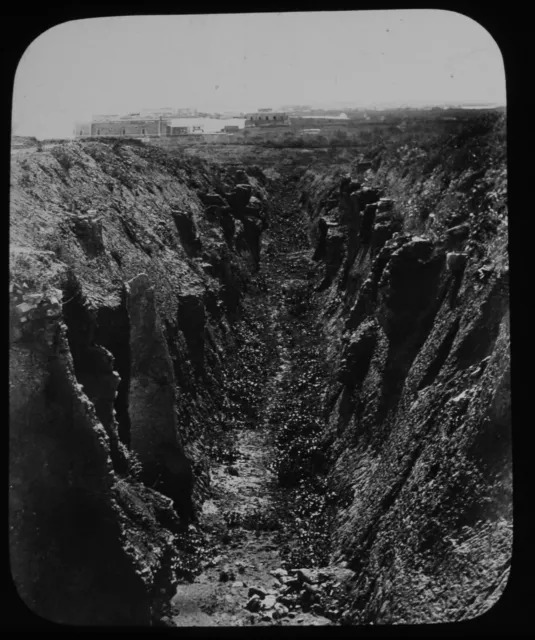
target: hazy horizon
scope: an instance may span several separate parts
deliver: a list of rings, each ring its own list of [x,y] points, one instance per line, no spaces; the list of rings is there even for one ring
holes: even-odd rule
[[[439,10],[373,11],[195,15],[189,16],[135,16],[78,20],[61,24],[40,35],[26,50],[17,69],[13,99],[13,134],[43,138],[72,136],[74,122],[89,120],[95,114],[123,114],[150,107],[197,108],[200,112],[247,111],[291,105],[331,108],[355,107],[471,104],[505,105],[505,75],[500,49],[487,31],[476,22],[460,14]]]

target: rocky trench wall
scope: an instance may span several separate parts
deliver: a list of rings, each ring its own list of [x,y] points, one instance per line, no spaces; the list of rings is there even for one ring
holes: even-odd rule
[[[208,442],[215,424],[223,418],[228,369],[232,359],[232,325],[240,313],[240,299],[258,265],[260,234],[267,223],[263,174],[253,169],[225,171],[136,143],[109,141],[74,142],[13,159],[11,178],[10,287],[10,560],[14,583],[26,606],[45,619],[70,624],[153,624],[163,602],[171,597],[176,578],[183,567],[180,537],[193,521],[208,486]]]
[[[345,561],[355,574],[348,582],[344,621],[351,623],[415,623],[448,622],[476,617],[490,609],[503,593],[509,574],[512,543],[512,504],[509,319],[505,146],[503,122],[439,140],[432,149],[393,146],[374,158],[373,169],[357,179],[351,177],[352,165],[344,173],[310,169],[301,181],[301,203],[309,212],[316,259],[320,273],[317,290],[331,377],[322,401],[326,424],[322,448],[329,465],[329,490],[338,498],[332,512],[332,562]]]

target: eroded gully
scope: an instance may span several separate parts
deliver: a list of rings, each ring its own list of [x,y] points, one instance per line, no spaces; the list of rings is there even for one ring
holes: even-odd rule
[[[179,585],[171,607],[172,626],[326,625],[333,624],[330,620],[284,596],[291,590],[288,584],[295,577],[280,553],[289,533],[282,528],[278,513],[284,501],[284,490],[280,488],[277,480],[275,459],[277,455],[275,432],[281,417],[281,397],[296,372],[296,364],[292,357],[297,332],[299,341],[308,339],[307,323],[313,325],[314,319],[310,317],[296,321],[289,312],[285,295],[289,289],[307,289],[312,264],[305,215],[299,208],[295,184],[289,177],[277,192],[270,228],[264,235],[261,265],[257,280],[261,284],[259,292],[249,296],[245,304],[245,313],[260,332],[267,352],[266,365],[268,369],[258,421],[249,428],[238,429],[234,432],[235,462],[231,465],[220,463],[211,467],[211,498],[205,501],[199,519],[200,528],[209,532],[219,553],[192,583]],[[252,592],[259,589],[258,599]]]

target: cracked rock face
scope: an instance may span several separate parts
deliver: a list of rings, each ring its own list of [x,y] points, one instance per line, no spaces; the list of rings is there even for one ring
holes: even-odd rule
[[[356,573],[347,599],[346,620],[364,622],[441,622],[468,619],[487,611],[503,591],[511,557],[511,452],[508,337],[507,232],[484,207],[485,192],[501,194],[504,156],[495,143],[496,130],[490,129],[468,144],[487,150],[478,167],[453,167],[456,151],[444,148],[444,164],[440,169],[442,186],[416,162],[404,168],[404,177],[386,157],[368,186],[361,187],[361,221],[358,236],[346,220],[340,228],[346,239],[340,245],[350,270],[337,272],[322,297],[332,366],[338,372],[337,382],[329,384],[328,397],[333,398],[329,418],[329,437],[332,464],[329,489],[348,498],[333,522],[334,547]],[[335,182],[309,170],[300,187],[309,191],[309,211],[313,219],[321,215],[322,197]],[[415,202],[411,192],[426,189],[435,193],[433,215],[418,221],[410,215]],[[462,200],[467,180],[487,180],[476,198]],[[340,208],[344,206],[343,198],[350,180],[340,180]],[[325,258],[321,264],[325,275],[332,267]],[[490,362],[501,363],[502,371],[489,369]],[[495,209],[505,211],[505,203],[498,198]],[[483,538],[488,545],[486,559],[481,553]],[[499,265],[498,272],[488,266]]]
[[[155,471],[157,455],[162,446],[177,446],[177,424],[175,412],[176,398],[176,390],[172,362],[162,330],[160,317],[155,306],[154,291],[146,274],[141,274],[127,283],[127,306],[130,323],[130,351],[132,355],[130,373],[129,405],[130,425],[130,446],[140,459],[150,476],[155,477]]]
[[[240,209],[246,206],[258,181],[244,172],[239,188],[232,176],[208,171],[149,147],[88,142],[61,145],[14,160],[11,214],[10,355],[11,359],[10,474],[10,553],[15,583],[25,603],[42,617],[70,624],[153,624],[170,598],[178,576],[189,572],[183,535],[207,489],[206,431],[198,425],[209,424],[217,410],[224,373],[220,355],[229,339],[227,313],[236,311],[252,265],[236,251],[235,229],[204,207],[227,207],[223,194],[228,189]],[[247,231],[241,248],[247,256],[258,255],[258,232]],[[44,197],[48,207],[39,226],[32,223]],[[250,205],[256,212],[260,208],[258,196]]]
[[[15,584],[24,601],[40,616],[69,624],[93,624],[113,620],[115,624],[134,622],[142,624],[150,618],[150,605],[134,567],[124,554],[121,545],[122,531],[113,497],[113,476],[109,454],[109,441],[91,403],[76,380],[64,325],[56,320],[54,346],[40,341],[12,347],[10,445],[10,553]],[[116,589],[123,589],[124,601],[108,597]]]

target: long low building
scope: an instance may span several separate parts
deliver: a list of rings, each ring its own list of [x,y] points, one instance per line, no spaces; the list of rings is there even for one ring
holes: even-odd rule
[[[245,126],[247,127],[289,125],[290,123],[288,115],[284,112],[274,112],[270,110],[262,110],[256,113],[251,113],[246,115]]]
[[[176,118],[172,117],[144,118],[137,116],[129,117],[117,117],[113,119],[107,116],[96,118],[91,122],[79,123],[75,125],[75,137],[137,137],[141,138],[183,135],[194,133],[216,133],[221,131],[226,127],[232,127],[233,131],[243,129],[245,120],[236,118],[222,120],[211,118],[193,117]]]
[[[276,112],[268,110],[263,110],[256,113],[247,114],[246,118],[218,119],[206,117],[186,117],[178,118],[154,114],[152,117],[145,117],[140,113],[131,113],[124,116],[110,115],[104,115],[94,116],[91,122],[77,123],[74,133],[76,138],[83,137],[131,137],[146,138],[220,132],[224,130],[235,132],[245,128],[250,131],[255,131],[287,128],[296,131],[315,129],[327,130],[334,129],[346,129],[350,123],[345,113],[338,116],[290,116],[285,112]]]
[[[89,123],[77,123],[74,137],[122,136],[131,137],[139,137],[169,135],[168,131],[169,125],[168,121],[160,118],[156,119],[151,119],[131,118],[133,119],[103,120],[95,120]]]
[[[192,117],[176,117],[176,114],[170,115],[168,109],[157,113],[147,114],[146,112],[132,113],[121,116],[115,114],[94,116],[91,122],[76,123],[74,137],[132,137],[145,138],[221,132],[225,129],[235,132],[245,128],[253,131],[289,128],[297,131],[305,129],[317,129],[328,130],[332,128],[345,129],[350,122],[345,113],[338,116],[289,116],[286,112],[263,109],[255,113],[247,114],[245,118],[217,119],[198,114]]]

